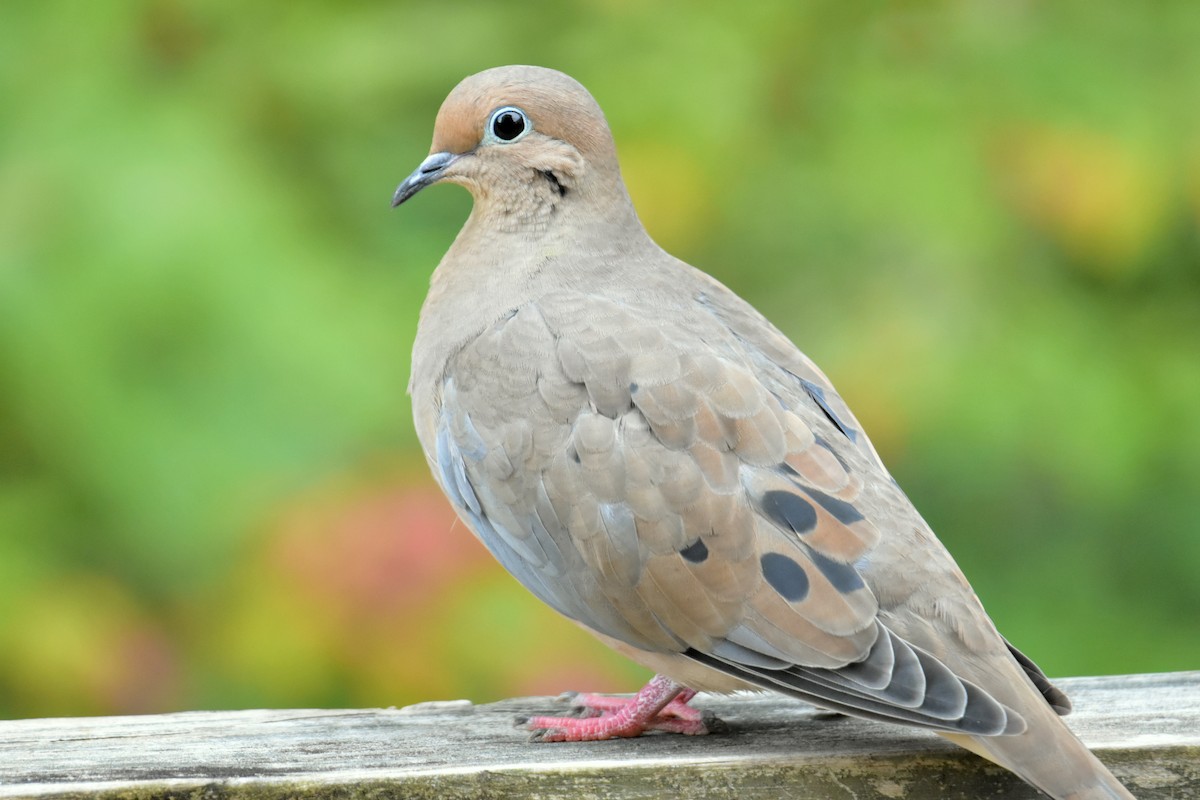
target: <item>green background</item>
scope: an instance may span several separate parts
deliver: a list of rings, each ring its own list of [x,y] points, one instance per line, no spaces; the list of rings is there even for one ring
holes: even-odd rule
[[[903,486],[957,558],[1002,630],[1053,675],[1176,670],[1200,666],[1200,5],[1190,2],[738,3],[158,2],[5,2],[0,25],[0,716],[74,715],[200,708],[400,704],[431,699],[636,687],[643,674],[540,605],[500,571],[447,509],[416,447],[405,390],[416,317],[430,273],[469,211],[469,196],[457,187],[436,187],[391,213],[390,192],[425,157],[438,104],[462,76],[503,63],[536,63],[565,70],[588,86],[609,115],[632,194],[652,236],[753,301],[832,376]]]

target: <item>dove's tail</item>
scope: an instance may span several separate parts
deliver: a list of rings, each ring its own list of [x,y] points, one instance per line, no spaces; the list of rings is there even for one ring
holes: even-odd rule
[[[1047,703],[1031,704],[1019,710],[1029,724],[1026,732],[1015,736],[975,737],[957,734],[943,734],[946,738],[1015,773],[1056,800],[1137,800],[1070,730]]]

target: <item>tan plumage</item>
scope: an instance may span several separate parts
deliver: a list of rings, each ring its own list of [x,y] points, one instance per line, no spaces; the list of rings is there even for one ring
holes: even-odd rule
[[[396,205],[435,181],[464,184],[476,198],[473,212],[433,276],[414,348],[411,386],[417,431],[433,472],[464,521],[508,569],[540,598],[631,657],[689,687],[724,691],[749,687],[775,689],[846,713],[931,728],[1000,763],[1056,798],[1131,798],[1058,718],[1067,703],[1039,670],[998,635],[955,563],[887,472],[856,420],[822,372],[755,310],[719,283],[661,250],[643,230],[625,191],[604,114],[583,87],[563,74],[535,67],[504,67],[469,77],[453,90],[438,113],[431,156],[397,190]]]

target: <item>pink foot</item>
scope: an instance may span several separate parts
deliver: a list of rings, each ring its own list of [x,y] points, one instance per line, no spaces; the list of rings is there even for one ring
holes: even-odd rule
[[[582,715],[571,717],[536,717],[518,718],[517,723],[533,731],[531,740],[543,742],[566,742],[593,741],[623,737],[635,737],[650,731],[661,731],[691,735],[703,735],[719,729],[719,721],[709,713],[702,712],[687,705],[696,692],[658,674],[632,698],[622,698],[591,694],[575,695],[573,710]]]
[[[567,695],[572,701],[572,716],[587,718],[615,715],[635,702],[636,698],[619,697],[586,693]],[[657,713],[655,718],[671,718],[688,721],[701,721],[702,711],[687,705],[696,693],[693,689],[684,688],[661,709]]]

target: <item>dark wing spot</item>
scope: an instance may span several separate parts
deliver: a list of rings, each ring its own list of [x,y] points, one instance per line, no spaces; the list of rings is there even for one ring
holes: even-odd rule
[[[865,586],[861,577],[853,566],[835,561],[815,551],[810,551],[810,556],[814,564],[821,572],[840,593],[847,594]]]
[[[852,442],[856,442],[858,433],[856,429],[841,420],[829,405],[823,389],[819,386],[802,378],[800,382],[806,392],[814,401],[829,420]]]
[[[784,555],[772,552],[763,555],[760,560],[763,576],[771,587],[789,602],[799,602],[807,596],[809,589],[809,579],[802,566],[792,559]]]
[[[679,551],[681,556],[686,560],[692,563],[702,563],[708,558],[709,552],[702,539],[697,538],[695,542],[683,549]]]
[[[808,533],[816,527],[817,521],[816,511],[811,504],[797,495],[782,490],[774,490],[764,493],[761,504],[762,510],[775,524],[799,534]]]
[[[843,525],[849,525],[865,519],[857,507],[852,504],[814,489],[805,487],[805,492]]]
[[[631,382],[629,386],[629,390],[632,395],[637,392],[640,386],[635,382]]]

